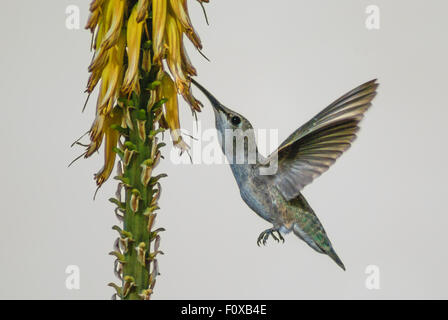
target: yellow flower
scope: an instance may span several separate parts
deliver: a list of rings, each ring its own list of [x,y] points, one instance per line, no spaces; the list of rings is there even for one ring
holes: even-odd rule
[[[126,39],[123,31],[117,44],[108,51],[108,63],[103,71],[100,96],[98,100],[97,109],[98,114],[110,112],[114,105],[119,95],[123,78],[123,60],[124,56]]]
[[[188,146],[183,140],[181,135],[180,126],[177,92],[175,84],[171,77],[164,71],[161,77],[161,84],[160,89],[162,98],[168,99],[164,105],[164,116],[172,138],[174,145],[182,150],[182,152],[188,150]]]
[[[181,33],[178,27],[176,19],[170,14],[168,14],[166,24],[166,40],[168,48],[168,54],[166,58],[168,66],[175,79],[176,85],[179,91],[182,92],[184,88],[187,84],[187,79],[186,75],[182,66],[181,41]]]
[[[161,59],[163,55],[163,40],[165,28],[167,11],[167,0],[152,0],[152,6],[153,18],[152,16],[153,28],[152,34],[153,40],[153,46],[154,56],[153,61],[157,64],[161,64]]]
[[[138,70],[141,45],[141,41],[144,21],[138,22],[139,9],[137,4],[133,9],[128,21],[127,28],[128,64],[128,68],[124,79],[123,86],[122,90],[124,94],[129,94],[133,91],[139,94],[139,88],[138,84],[139,76],[139,70]]]
[[[109,0],[109,5],[112,9],[112,19],[110,23],[110,27],[108,31],[105,36],[105,39],[103,40],[101,45],[107,50],[117,43],[118,40],[122,31],[121,29],[124,17],[124,14],[127,2],[126,0]]]
[[[148,13],[149,0],[139,0],[136,7],[137,13],[137,18],[136,16],[137,22],[142,22],[147,17]]]
[[[85,153],[87,158],[99,149],[105,138],[105,164],[96,176],[97,184],[101,185],[109,177],[115,162],[114,148],[120,139],[120,131],[110,129],[111,125],[116,124],[131,127],[132,123],[128,108],[122,108],[122,104],[117,104],[118,99],[131,97],[132,92],[139,96],[141,91],[149,88],[140,88],[142,77],[148,74],[153,66],[157,69],[161,83],[160,88],[151,93],[150,106],[163,96],[168,99],[164,106],[163,118],[159,121],[161,126],[165,124],[170,130],[174,145],[184,150],[189,148],[181,138],[177,94],[182,95],[194,112],[201,110],[201,104],[191,93],[191,77],[196,76],[197,72],[189,58],[183,42],[184,34],[188,37],[199,51],[202,47],[201,41],[193,27],[188,13],[187,0],[140,0],[136,1],[122,0],[92,0],[90,7],[90,16],[86,26],[92,33],[94,37],[93,41],[94,57],[88,69],[90,73],[86,90],[90,95],[99,84],[99,91],[96,107],[95,120],[90,130],[90,143]],[[152,42],[153,57],[147,45],[143,48],[142,39]],[[152,34],[148,35],[147,19],[152,19]],[[167,65],[171,75],[163,68]],[[201,4],[209,0],[198,0]]]
[[[170,8],[173,12],[176,18],[181,25],[188,38],[189,38],[198,49],[202,49],[202,44],[200,39],[193,27],[188,13],[187,0],[170,0]]]
[[[102,169],[94,176],[98,186],[100,186],[108,179],[112,172],[114,167],[116,155],[114,149],[117,145],[119,138],[119,131],[114,128],[113,125],[120,126],[122,119],[122,109],[119,107],[115,107],[112,112],[108,113],[105,117],[104,124],[105,145],[104,150],[104,165]]]

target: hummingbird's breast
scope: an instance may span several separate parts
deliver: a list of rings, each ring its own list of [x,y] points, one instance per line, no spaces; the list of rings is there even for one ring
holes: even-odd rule
[[[252,186],[252,182],[248,182],[248,184],[240,187],[240,193],[242,198],[249,207],[262,218],[272,223],[275,219],[273,214],[272,205],[269,192],[266,190],[265,186],[258,187],[258,188],[253,185]]]
[[[267,183],[266,177],[259,176],[251,166],[247,165],[238,165],[232,164],[231,168],[238,185],[242,199],[256,214],[267,221],[276,225],[283,225],[283,218],[286,207],[284,203],[284,200],[272,184]]]
[[[292,223],[294,222],[300,208],[286,201],[274,185],[267,183],[265,179],[256,176],[252,176],[243,183],[239,184],[241,197],[252,210],[262,218],[276,226],[283,226],[289,230],[292,228]]]
[[[251,174],[245,182],[239,185],[242,198],[250,208],[262,218],[275,225],[282,225],[282,214],[284,206],[278,196],[278,192],[274,191],[272,185],[266,183],[266,180],[257,176],[252,176]]]

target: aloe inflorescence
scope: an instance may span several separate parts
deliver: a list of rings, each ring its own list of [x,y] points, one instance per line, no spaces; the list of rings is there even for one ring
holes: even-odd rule
[[[112,174],[118,156],[117,173],[118,187],[115,197],[109,200],[116,205],[115,214],[124,225],[112,227],[119,233],[111,255],[115,256],[115,272],[122,284],[110,284],[117,292],[113,295],[122,299],[147,299],[151,297],[159,270],[156,256],[163,253],[159,249],[161,228],[154,229],[161,188],[160,180],[165,174],[154,175],[153,171],[162,157],[161,149],[165,146],[160,140],[161,133],[169,129],[174,145],[183,152],[189,148],[181,137],[178,107],[178,94],[184,98],[194,114],[203,106],[191,93],[191,77],[198,75],[187,54],[183,41],[184,34],[199,51],[203,48],[200,39],[193,27],[188,13],[187,0],[92,0],[90,7],[90,15],[86,28],[92,30],[94,55],[89,68],[90,75],[86,90],[89,95],[99,86],[95,118],[89,133],[90,141],[83,155],[87,158],[99,150],[104,140],[104,166],[94,177],[99,188]],[[197,0],[201,4],[209,0]]]

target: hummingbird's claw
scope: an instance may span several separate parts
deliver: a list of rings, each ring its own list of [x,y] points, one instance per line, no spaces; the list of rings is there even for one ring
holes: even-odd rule
[[[269,237],[270,231],[269,231],[265,233],[263,239],[263,245],[265,246],[267,241]]]
[[[262,232],[259,236],[257,240],[257,244],[259,247],[261,242],[262,242],[264,234],[264,232]]]
[[[285,240],[281,234],[282,233],[278,230],[276,230],[280,239],[282,242],[283,243],[285,243]]]
[[[261,243],[265,246],[268,239],[271,235],[275,241],[279,242],[280,240],[284,243],[285,241],[279,230],[274,228],[270,228],[262,232],[259,236],[257,240],[257,244],[259,247]],[[278,235],[278,237],[274,234],[277,233]]]

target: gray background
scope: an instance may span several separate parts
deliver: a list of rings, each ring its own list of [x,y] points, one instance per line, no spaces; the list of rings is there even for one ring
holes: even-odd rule
[[[157,170],[170,174],[165,180],[158,225],[167,229],[161,241],[166,255],[160,258],[161,275],[153,299],[182,298],[293,298],[448,298],[447,208],[447,160],[446,141],[448,50],[446,37],[448,4],[445,0],[307,1],[212,0],[207,9],[211,25],[206,27],[199,4],[189,0],[192,18],[202,38],[210,64],[190,48],[190,55],[199,72],[199,79],[225,104],[248,117],[256,128],[278,128],[280,141],[341,94],[376,76],[381,84],[380,93],[362,125],[360,136],[352,148],[325,174],[303,191],[323,223],[338,253],[348,268],[344,273],[327,257],[318,254],[291,234],[284,245],[271,242],[264,248],[256,247],[256,237],[269,225],[254,214],[242,201],[229,168],[224,165],[175,165],[165,160]],[[0,272],[1,276],[0,298],[45,298],[76,299],[109,298],[113,290],[105,285],[114,279],[112,268],[113,258],[107,255],[116,236],[111,226],[117,223],[108,199],[116,188],[112,180],[101,189],[96,201],[92,201],[95,186],[92,175],[102,166],[102,155],[78,162],[68,170],[67,165],[82,149],[69,149],[72,141],[89,128],[94,114],[94,98],[83,115],[80,111],[86,97],[83,93],[88,75],[90,34],[83,30],[68,30],[65,26],[65,7],[70,4],[80,5],[82,25],[87,20],[88,1],[28,1],[5,1],[0,14],[1,45],[0,62],[1,118],[0,135],[2,139],[1,177]],[[370,31],[365,28],[365,7],[374,3],[381,8],[381,30]],[[65,289],[65,267],[74,264],[81,269],[81,290]],[[365,289],[365,267],[372,264],[380,268],[381,290]],[[208,104],[199,118],[204,129],[213,126],[213,114]],[[182,104],[182,125],[191,130],[193,123],[188,108]]]

